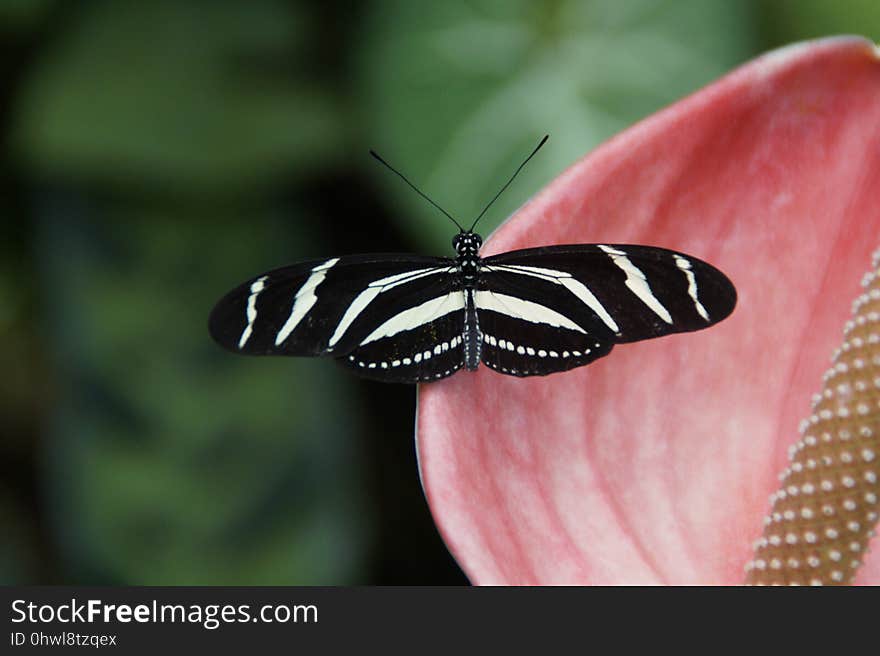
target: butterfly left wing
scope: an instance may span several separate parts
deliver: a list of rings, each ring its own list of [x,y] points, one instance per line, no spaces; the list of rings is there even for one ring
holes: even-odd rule
[[[274,270],[256,277],[228,293],[213,309],[209,322],[210,334],[219,344],[234,352],[259,355],[332,356],[368,377],[397,382],[411,382],[442,377],[457,369],[463,313],[463,293],[453,291],[452,261],[445,258],[393,254],[351,256],[306,262]],[[441,353],[433,353],[438,345]]]
[[[709,327],[731,314],[737,300],[733,284],[717,269],[694,257],[659,247],[619,245],[564,245],[508,252],[483,259],[480,275],[484,289],[477,292],[476,303],[484,338],[482,358],[486,365],[516,375],[542,375],[587,364],[611,351],[613,345]]]

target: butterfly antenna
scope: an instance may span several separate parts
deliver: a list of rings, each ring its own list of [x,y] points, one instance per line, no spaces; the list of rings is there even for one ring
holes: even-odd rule
[[[469,231],[473,231],[477,223],[492,205],[514,180],[517,175],[524,167],[528,162],[548,140],[549,135],[545,135],[540,142],[532,152],[520,165],[508,181],[485,207],[475,220],[472,225]]]
[[[421,191],[401,173],[389,164],[374,151],[370,150],[371,155],[382,164],[398,176],[411,188],[418,194],[446,216],[448,218],[458,227],[461,232],[465,232],[460,224],[446,211]]]

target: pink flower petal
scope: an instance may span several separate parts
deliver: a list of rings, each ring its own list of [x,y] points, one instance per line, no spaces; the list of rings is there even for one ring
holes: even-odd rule
[[[875,47],[862,39],[846,38],[796,45],[761,57],[701,91],[624,132],[569,169],[502,226],[485,246],[483,254],[539,245],[583,242],[644,243],[682,250],[715,264],[736,283],[740,303],[731,318],[708,330],[621,346],[590,366],[543,378],[515,379],[484,368],[420,388],[417,441],[424,488],[437,525],[456,559],[473,582],[529,584],[739,583],[790,445],[829,360],[880,236],[880,58]],[[880,558],[874,551],[857,580],[880,582]]]

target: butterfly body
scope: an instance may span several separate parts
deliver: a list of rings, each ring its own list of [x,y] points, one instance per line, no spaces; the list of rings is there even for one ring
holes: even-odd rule
[[[591,244],[541,247],[480,258],[481,236],[470,230],[462,230],[453,240],[456,258],[396,254],[347,256],[303,263],[262,274],[231,291],[217,304],[210,318],[210,334],[224,347],[239,353],[303,356],[331,356],[364,377],[390,382],[427,382],[447,377],[462,367],[474,371],[482,363],[500,373],[517,376],[545,375],[584,365],[609,353],[615,344],[705,328],[728,316],[736,303],[735,288],[719,270],[690,255],[648,246]]]
[[[482,244],[481,236],[471,231],[466,231],[458,234],[453,240],[453,247],[457,253],[455,273],[459,278],[465,306],[463,331],[464,345],[464,366],[471,371],[476,370],[479,366],[482,349],[482,335],[479,328],[478,315],[474,298],[474,292],[478,286],[482,267],[479,249]]]

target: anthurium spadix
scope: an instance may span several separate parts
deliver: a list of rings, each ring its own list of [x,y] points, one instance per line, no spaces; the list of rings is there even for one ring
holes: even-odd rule
[[[642,243],[683,251],[717,265],[735,283],[740,300],[732,316],[708,331],[624,345],[587,367],[547,377],[512,379],[484,369],[419,388],[417,443],[424,489],[438,527],[452,553],[473,583],[667,584],[769,582],[818,583],[880,583],[880,555],[868,549],[877,509],[880,421],[875,382],[880,386],[880,337],[870,329],[880,315],[880,290],[873,290],[872,252],[880,246],[880,57],[874,44],[858,38],[836,38],[796,45],[765,55],[626,131],[575,164],[510,218],[484,245],[484,255],[526,247],[562,243]],[[829,357],[840,349],[831,371]]]

